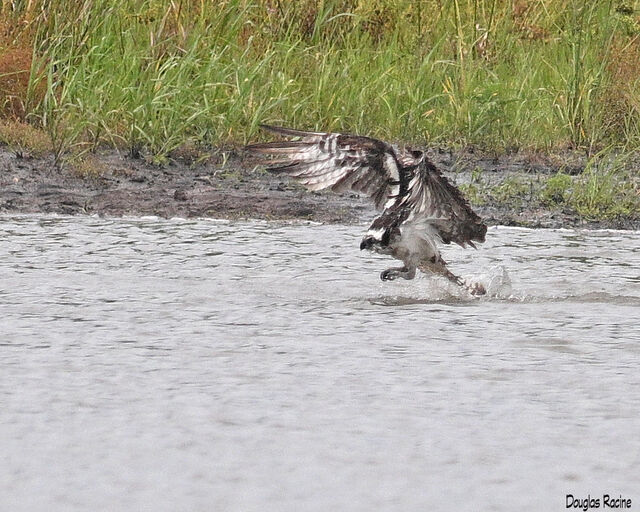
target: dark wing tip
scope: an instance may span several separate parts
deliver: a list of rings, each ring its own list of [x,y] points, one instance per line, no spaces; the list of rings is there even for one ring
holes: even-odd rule
[[[477,238],[475,238],[475,240],[482,243],[485,242],[486,235],[487,231],[487,225],[481,222],[478,226],[478,228],[476,234]]]

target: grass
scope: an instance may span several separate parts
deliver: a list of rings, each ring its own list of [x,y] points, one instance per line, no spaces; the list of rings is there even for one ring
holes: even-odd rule
[[[3,3],[6,16],[23,30],[5,35],[0,54],[23,51],[28,41],[29,87],[5,96],[14,102],[21,101],[20,115],[45,128],[58,152],[105,143],[126,148],[134,155],[144,151],[165,156],[185,142],[212,145],[244,142],[255,136],[258,123],[268,121],[318,128],[363,132],[401,141],[478,145],[499,150],[523,147],[548,149],[569,145],[588,148],[614,143],[625,146],[640,140],[636,118],[637,88],[638,65],[637,35],[613,2],[583,2],[579,0],[548,0],[532,3],[485,0],[455,0],[448,2],[385,0],[366,2],[339,0],[310,1],[226,0],[218,2],[127,0],[116,6],[104,0],[73,2],[33,0],[21,3]],[[20,63],[0,61],[0,75],[6,83]],[[612,102],[620,111],[614,116],[609,112]]]
[[[41,130],[25,122],[13,119],[0,119],[0,139],[4,144],[20,158],[30,157],[41,157],[51,152],[53,150],[49,137]]]
[[[549,175],[532,174],[509,175],[501,181],[492,183],[484,179],[482,173],[473,172],[471,182],[459,185],[462,191],[472,204],[480,206],[487,204],[515,209],[534,208],[543,208],[574,213],[587,220],[630,218],[640,218],[640,177],[635,170],[638,164],[637,160],[631,161],[629,153],[619,153],[611,148],[607,148],[587,160],[584,171],[576,175],[570,175],[562,171]]]
[[[300,0],[220,0],[216,2],[176,0],[124,0],[117,5],[105,0],[26,0],[21,2],[1,1],[0,20],[0,119],[29,124],[45,133],[57,163],[70,155],[85,155],[101,145],[122,148],[134,156],[144,156],[159,164],[186,149],[202,154],[203,148],[241,144],[261,137],[257,128],[262,121],[316,129],[356,132],[407,143],[476,146],[495,152],[529,149],[551,152],[572,148],[594,154],[606,147],[632,153],[640,147],[640,20],[634,1],[549,0],[501,2],[497,0]]]
[[[572,190],[568,193],[567,202],[583,217],[591,219],[636,216],[640,216],[640,181],[626,161],[629,155],[612,155],[605,151],[589,161],[584,172],[577,179]]]

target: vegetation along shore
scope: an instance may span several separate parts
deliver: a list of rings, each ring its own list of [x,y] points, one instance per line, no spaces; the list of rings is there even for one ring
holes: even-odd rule
[[[231,0],[211,1],[126,0],[116,5],[109,1],[0,0],[0,211],[49,211],[79,213],[282,218],[300,218],[325,221],[354,221],[367,213],[369,206],[358,198],[311,194],[307,198],[296,188],[264,173],[243,157],[240,148],[249,141],[261,140],[260,122],[363,134],[425,149],[490,222],[536,226],[600,226],[638,228],[640,217],[640,16],[635,1],[410,0]]]

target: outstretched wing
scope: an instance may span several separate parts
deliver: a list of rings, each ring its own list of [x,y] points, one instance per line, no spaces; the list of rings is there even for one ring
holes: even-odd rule
[[[277,127],[262,125],[263,129],[290,137],[299,137],[299,140],[289,140],[249,145],[245,150],[268,157],[262,161],[270,171],[290,176],[310,190],[330,189],[337,192],[342,192],[350,189],[370,196],[379,210],[393,203],[400,194],[403,169],[392,146],[379,140],[367,137],[342,134],[309,132]]]
[[[454,242],[464,247],[468,244],[475,247],[474,242],[484,242],[487,227],[473,210],[457,188],[449,182],[433,164],[425,158],[416,170],[414,175],[408,185],[408,191],[402,202],[402,206],[407,207],[411,212],[405,222],[432,226],[444,243]]]

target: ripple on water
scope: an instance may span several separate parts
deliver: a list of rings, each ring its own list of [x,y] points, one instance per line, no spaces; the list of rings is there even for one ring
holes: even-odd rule
[[[640,326],[639,233],[492,228],[477,252],[446,246],[442,252],[455,273],[484,285],[488,295],[476,298],[442,279],[423,276],[409,282],[382,283],[377,276],[394,262],[358,250],[362,227],[287,223],[31,216],[4,216],[1,223],[0,346],[0,433],[3,443],[0,491],[5,507],[14,510],[89,510],[102,508],[172,510],[325,510],[349,508],[353,510],[553,510],[568,492],[635,491],[640,419]]]

